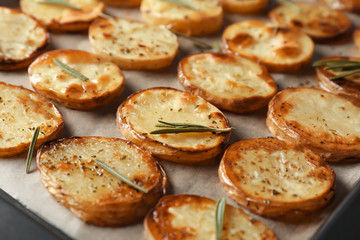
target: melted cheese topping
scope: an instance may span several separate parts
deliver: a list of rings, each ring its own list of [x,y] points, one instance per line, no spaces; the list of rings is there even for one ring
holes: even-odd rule
[[[4,7],[0,7],[0,28],[2,32],[0,35],[0,59],[12,59],[19,60],[27,58],[31,56],[31,54],[46,43],[47,35],[46,30],[39,25],[36,21],[26,15],[22,13],[16,12]]]
[[[116,177],[97,165],[93,160],[95,158],[102,161],[133,182],[145,188],[153,184],[145,181],[154,177],[159,177],[160,173],[154,170],[155,162],[149,162],[148,156],[133,146],[131,147],[123,141],[109,140],[105,138],[93,138],[89,137],[84,139],[71,139],[63,143],[58,144],[42,153],[40,161],[40,167],[45,170],[47,176],[54,181],[61,187],[62,191],[81,201],[99,201],[109,199],[124,198],[128,198],[137,193],[136,190]]]
[[[103,8],[103,4],[96,0],[67,0],[65,1],[80,9],[73,9],[68,7],[50,4],[40,4],[41,1],[33,0],[21,0],[20,4],[23,11],[33,16],[46,25],[52,24],[54,21],[63,24],[75,22],[80,21],[84,21],[86,22],[97,17]]]
[[[280,24],[280,25],[293,27],[300,28],[306,33],[312,36],[332,35],[336,35],[340,33],[345,31],[351,24],[345,15],[324,6],[306,3],[295,3],[298,8],[298,10],[293,7],[288,6],[283,4],[273,10],[273,14],[276,14],[276,19]]]
[[[191,240],[216,240],[215,225],[215,203],[211,203],[199,205],[195,202],[182,205],[178,207],[171,207],[167,210],[171,213],[173,219],[171,222],[172,228],[178,229],[191,234],[182,239]],[[267,229],[265,225],[261,224],[253,224],[247,215],[239,210],[227,205],[226,207],[224,221],[224,226],[222,234],[222,239],[236,240],[241,239],[250,239],[248,240],[262,239],[262,235]]]
[[[235,61],[222,61],[222,59],[208,54],[198,54],[190,57],[184,66],[184,70],[186,77],[190,80],[192,84],[209,92],[212,94],[225,98],[236,98],[258,96],[267,96],[273,93],[273,87],[271,86],[259,76],[263,71],[258,64],[241,57],[235,57],[231,59]]]
[[[311,175],[313,168],[310,164],[306,162],[307,154],[302,152],[291,150],[281,151],[251,150],[241,151],[238,160],[233,162],[231,169],[236,175],[245,177],[243,182],[241,180],[241,188],[255,197],[260,196],[264,198],[271,198],[283,201],[292,201],[295,199],[307,199],[315,197],[321,194],[328,189],[331,182],[325,182],[316,177]]]
[[[194,18],[206,15],[207,16],[217,16],[222,14],[222,8],[221,4],[219,0],[187,0],[187,2],[195,6],[198,9],[194,9],[180,4],[165,2],[167,1],[155,0],[142,0],[142,11],[145,11],[144,6],[147,6],[151,10],[151,14],[156,16],[160,16],[169,19],[179,19]]]
[[[16,146],[25,143],[30,144],[34,131],[37,126],[40,126],[39,138],[43,138],[54,132],[58,125],[62,120],[61,116],[57,109],[49,102],[43,102],[38,96],[38,95],[28,90],[7,86],[4,84],[0,84],[0,92],[2,93],[0,99],[0,142],[1,148],[7,148]]]
[[[302,61],[312,55],[314,46],[313,41],[306,35],[301,32],[277,28],[275,24],[257,21],[243,21],[231,25],[227,27],[222,37],[227,43],[230,51],[251,56],[255,56],[264,61],[268,62],[286,64]],[[248,41],[239,41],[239,37],[240,35],[243,39],[245,35]]]
[[[323,138],[324,133],[329,135],[330,137],[324,140],[334,141],[338,138],[346,139],[350,141],[357,138],[360,138],[360,127],[360,108],[345,99],[332,94],[321,91],[310,89],[307,90],[295,91],[288,95],[284,100],[293,106],[288,112],[287,114],[283,114],[283,118],[287,121],[295,121],[300,123],[301,128],[306,128],[311,131],[313,137]]]
[[[201,98],[191,94],[173,90],[155,89],[150,89],[133,96],[123,107],[121,111],[123,116],[126,117],[126,121],[137,133],[149,133],[160,128],[155,127],[159,120],[174,123],[189,123],[202,125],[217,128],[226,128],[227,124],[221,119],[214,114],[222,114],[218,109]],[[146,134],[149,138],[169,145],[175,147],[188,147],[196,149],[200,149],[216,145],[221,141],[222,137],[214,134],[213,133],[192,133],[170,134],[158,134],[160,135]]]
[[[175,55],[178,47],[178,43],[176,35],[164,28],[154,26],[150,26],[141,22],[117,18],[118,19],[111,19],[107,20],[108,27],[100,27],[101,23],[97,26],[91,29],[90,34],[91,43],[101,52],[110,56],[114,56],[126,59],[139,59],[137,60],[157,59]]]
[[[31,83],[38,87],[47,89],[61,95],[74,99],[85,99],[91,97],[97,97],[113,91],[123,84],[124,78],[118,67],[114,64],[108,61],[102,60],[86,52],[82,52],[78,51],[78,53],[69,52],[69,56],[65,53],[54,57],[78,72],[86,76],[89,79],[85,81],[71,75],[63,70],[53,62],[54,56],[42,55],[43,61],[38,61],[30,66],[29,71]],[[80,55],[77,58],[76,54]]]

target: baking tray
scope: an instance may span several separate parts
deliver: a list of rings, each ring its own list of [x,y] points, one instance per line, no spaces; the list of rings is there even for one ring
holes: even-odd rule
[[[0,159],[0,188],[17,200],[28,209],[71,237],[77,239],[134,239],[143,239],[143,228],[141,223],[119,228],[103,228],[85,224],[59,203],[47,192],[40,179],[35,162],[33,162],[30,174],[25,174],[25,166],[26,156],[25,154],[12,158],[6,158]],[[65,124],[61,137],[80,136],[89,136],[122,137],[116,126],[115,115],[117,108],[129,95],[142,89],[158,86],[171,87],[183,89],[177,80],[176,71],[178,62],[184,57],[198,51],[187,39],[180,39],[180,50],[172,65],[165,69],[158,71],[124,71],[126,82],[125,90],[120,97],[105,107],[89,111],[80,111],[68,109],[60,105],[57,105],[64,118]],[[261,220],[274,230],[280,239],[312,239],[323,223],[330,218],[336,207],[355,186],[360,178],[360,162],[350,164],[331,164],[337,176],[336,183],[337,187],[334,200],[319,214],[311,220],[298,224],[291,224],[267,219],[251,214],[256,219]],[[196,167],[182,165],[160,160],[172,184],[171,194],[196,194],[208,197],[216,200],[226,195],[218,178],[216,165]],[[248,138],[267,137],[271,135],[265,126],[266,108],[249,114],[241,115],[225,112],[231,124],[235,129],[231,139],[231,143]],[[278,85],[280,90],[290,87],[307,86],[317,87],[314,68],[308,66],[294,74],[272,74]],[[352,42],[350,34],[344,41],[330,44],[316,44],[313,61],[320,59],[325,56],[339,55],[360,57],[360,52]],[[71,34],[51,34],[51,49],[77,49],[91,51],[91,47],[86,33],[73,33]],[[0,81],[31,88],[26,70],[14,72],[0,72]],[[268,20],[266,14],[244,16],[226,13],[224,19],[224,27],[234,22],[250,19]],[[120,9],[107,7],[107,13],[116,16],[134,19],[142,19],[138,10]],[[348,14],[355,26],[360,28],[360,15]],[[221,33],[202,39],[210,43],[216,41],[220,42]],[[18,1],[1,1],[0,5],[18,8]],[[236,205],[231,199],[227,198],[229,204]]]

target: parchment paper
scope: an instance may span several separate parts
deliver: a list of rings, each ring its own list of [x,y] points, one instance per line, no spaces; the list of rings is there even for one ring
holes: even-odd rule
[[[0,187],[37,214],[75,239],[104,239],[131,240],[144,239],[142,223],[119,228],[104,228],[85,224],[59,203],[48,193],[41,181],[34,160],[32,165],[30,174],[25,174],[26,155],[24,154],[13,158],[0,159]],[[124,71],[126,82],[125,90],[121,97],[105,107],[89,111],[80,111],[68,109],[60,105],[56,104],[63,115],[65,127],[60,137],[81,136],[123,137],[116,127],[115,114],[118,106],[127,96],[141,89],[158,86],[169,86],[183,90],[176,77],[176,68],[179,61],[187,55],[198,51],[188,40],[180,39],[180,50],[173,64],[164,70],[151,72],[139,71]],[[329,218],[336,207],[354,186],[360,177],[360,163],[350,164],[331,164],[337,176],[337,185],[335,198],[327,208],[311,221],[298,224],[289,224],[267,219],[251,214],[257,219],[261,220],[274,230],[280,239],[287,239],[302,240],[311,238],[324,221]],[[172,184],[171,194],[196,194],[215,199],[226,196],[217,175],[217,166],[205,166],[197,167],[185,166],[160,160]],[[266,108],[253,113],[242,115],[224,112],[235,129],[230,143],[243,139],[272,136],[265,126]],[[287,87],[308,86],[317,86],[315,79],[315,71],[309,66],[294,74],[272,74],[281,90]],[[91,51],[91,47],[86,33],[76,33],[72,34],[51,34],[51,49],[78,49]],[[360,57],[360,51],[355,46],[350,35],[345,43],[321,44],[316,44],[313,60],[317,60],[325,56],[338,55],[345,55]],[[16,72],[0,72],[0,81],[31,88],[28,78],[27,72],[25,70]],[[137,19],[142,19],[138,10],[119,9],[107,7],[107,12],[115,16]],[[224,27],[234,22],[247,19],[255,19],[268,20],[266,14],[243,16],[226,13]],[[0,1],[0,5],[18,8],[18,1]],[[355,26],[360,27],[360,15],[348,14]],[[204,39],[210,43],[220,40],[221,33]],[[227,197],[227,202],[235,206],[235,202]]]

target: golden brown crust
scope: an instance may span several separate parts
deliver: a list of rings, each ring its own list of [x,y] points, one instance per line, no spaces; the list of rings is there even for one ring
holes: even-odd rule
[[[225,153],[220,164],[219,171],[219,176],[225,190],[229,195],[233,199],[240,205],[253,212],[260,215],[285,221],[300,221],[308,219],[329,203],[334,194],[335,186],[335,174],[331,168],[321,157],[310,150],[275,139],[267,139],[251,139],[239,141],[230,146]]]
[[[326,161],[336,162],[348,158],[360,158],[360,133],[356,127],[359,120],[360,107],[352,101],[337,95],[319,89],[300,87],[298,88],[289,88],[280,92],[270,101],[268,115],[266,120],[266,124],[271,133],[276,137],[283,140],[298,144],[310,149],[323,157]]]
[[[331,80],[332,76],[333,77],[339,74],[330,70],[325,70],[325,67],[316,67],[317,80],[319,81],[321,88],[327,91],[347,97],[356,101],[360,101],[360,75],[358,74],[335,80]],[[335,56],[331,57],[326,57],[321,60],[351,60],[360,62],[360,58],[350,57],[346,57]]]
[[[72,3],[72,4],[80,9],[76,9],[59,6],[48,4],[40,4],[36,1],[30,0],[20,0],[20,6],[23,11],[37,19],[38,21],[50,31],[57,33],[66,32],[74,32],[83,31],[88,29],[92,21],[99,17],[99,15],[104,9],[104,4],[95,0],[88,1],[88,3],[84,3],[80,1],[76,1]]]
[[[48,48],[49,36],[48,32],[37,22],[35,18],[29,16],[18,10],[4,7],[0,7],[0,14],[6,15],[10,15],[14,17],[19,16],[18,21],[21,25],[25,25],[31,23],[34,25],[29,29],[21,29],[20,34],[29,34],[29,36],[23,37],[16,36],[19,32],[15,33],[11,31],[20,26],[17,25],[13,25],[13,21],[6,21],[6,28],[10,29],[3,29],[3,31],[7,31],[9,33],[3,35],[4,41],[0,41],[0,47],[2,50],[3,55],[0,58],[0,71],[13,71],[21,69],[28,67],[33,60],[41,53]],[[19,37],[16,40],[17,46],[16,44],[17,49],[21,43],[21,40],[25,38],[26,42],[23,42],[23,49],[18,49],[18,52],[24,52],[26,47],[27,47],[31,44],[34,44],[34,39],[39,42],[34,46],[32,51],[27,53],[23,56],[19,55],[15,56],[8,56],[7,47],[13,50],[15,46],[4,46],[4,44],[8,44],[14,42],[16,37]],[[31,37],[31,33],[33,33],[34,37]]]
[[[215,210],[215,201],[208,198],[195,195],[172,195],[161,198],[159,202],[153,210],[148,213],[144,221],[145,235],[147,240],[163,240],[168,239],[177,240],[196,239],[196,237],[203,239],[212,239],[215,235],[215,222],[213,213]],[[224,220],[224,226],[222,234],[222,238],[231,240],[252,238],[266,240],[276,240],[277,238],[274,232],[268,228],[261,222],[251,218],[241,210],[230,205],[226,205]],[[181,226],[176,226],[178,215],[175,215],[177,209],[181,209]],[[199,225],[199,228],[195,227]]]
[[[96,55],[85,51],[65,49],[67,50],[55,50],[45,53],[36,59],[31,65],[28,70],[31,84],[34,89],[46,97],[59,103],[69,108],[83,110],[87,110],[107,104],[117,97],[123,92],[125,81],[123,74],[119,68],[115,64]],[[77,69],[89,78],[87,81],[81,80],[69,74],[64,71],[54,63],[54,59],[58,59],[68,65],[76,66]]]
[[[141,3],[141,0],[101,0],[104,4],[109,6],[120,7],[135,8],[139,7]]]
[[[29,147],[35,128],[38,126],[40,127],[40,133],[35,148],[38,148],[41,144],[57,137],[63,128],[64,124],[61,114],[56,107],[42,96],[32,91],[20,86],[16,86],[0,82],[0,87],[3,94],[0,100],[2,103],[2,118],[3,120],[0,125],[0,140],[1,145],[0,152],[0,157],[10,157],[27,151]]]
[[[310,62],[314,51],[314,44],[310,37],[303,33],[302,32],[291,29],[279,27],[271,23],[255,20],[248,20],[229,25],[225,30],[222,36],[222,42],[223,46],[226,51],[258,61],[266,66],[270,72],[295,72]]]
[[[161,196],[165,194],[168,183],[165,173],[155,159],[132,143],[121,139],[100,137],[72,137],[52,141],[42,145],[37,154],[37,163],[42,181],[49,192],[62,204],[69,209],[84,222],[100,226],[120,226],[134,223],[143,218],[150,208],[154,206]],[[140,192],[96,165],[93,158],[98,158],[120,172],[125,172],[121,168],[131,167],[127,173],[121,173],[150,192],[147,193]],[[141,165],[136,166],[134,162]],[[124,161],[129,163],[120,163]]]
[[[164,26],[174,31],[180,32],[187,35],[194,36],[205,36],[216,32],[221,28],[223,21],[223,12],[220,0],[206,0],[189,2],[200,8],[200,10],[193,9],[176,4],[166,2],[159,0],[143,0],[140,9],[144,20],[153,25],[159,25]]]
[[[231,132],[219,133],[196,133],[164,134],[154,135],[149,133],[156,129],[155,125],[158,124],[158,120],[181,123],[193,123],[211,126],[217,128],[228,128],[230,125],[225,115],[212,105],[201,98],[195,95],[171,88],[158,87],[143,90],[129,96],[119,107],[117,113],[117,126],[124,137],[145,149],[149,150],[153,155],[162,159],[185,164],[204,164],[212,162],[218,155],[222,153],[228,144],[230,138]]]
[[[240,0],[224,0],[223,3],[223,7],[225,11],[233,13],[248,14],[257,13],[265,9],[268,4],[270,0],[244,0],[246,1]]]
[[[358,47],[359,51],[360,51],[360,28],[359,28],[354,31],[354,35],[353,37],[355,45]]]
[[[324,6],[308,3],[297,3],[293,3],[300,9],[297,11],[291,7],[283,4],[279,5],[271,11],[270,10],[269,16],[271,20],[275,22],[281,26],[294,28],[296,29],[300,29],[311,37],[316,41],[324,41],[333,39],[343,34],[349,30],[352,24],[346,15],[339,11],[332,10]]]
[[[178,79],[185,89],[189,92],[202,97],[216,106],[222,109],[238,113],[244,113],[256,110],[266,106],[272,97],[276,94],[277,86],[265,67],[253,61],[242,57],[224,53],[201,53],[188,56],[180,61],[178,68]],[[250,70],[256,74],[250,76],[245,74]],[[224,79],[223,72],[227,72],[228,76]],[[252,82],[248,82],[247,77],[252,78]],[[226,91],[228,94],[221,94]],[[257,84],[254,83],[256,79]]]

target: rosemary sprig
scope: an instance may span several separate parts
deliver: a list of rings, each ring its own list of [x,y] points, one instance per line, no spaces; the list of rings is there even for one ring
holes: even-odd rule
[[[198,7],[195,5],[185,0],[160,0],[162,1],[176,4],[184,6],[191,8],[195,10],[200,10],[199,7]]]
[[[185,34],[172,30],[171,31],[178,36],[185,38],[193,42],[194,44],[194,46],[203,51],[204,50],[208,50],[213,49],[213,46],[201,40],[200,39],[185,35]]]
[[[81,8],[74,5],[64,0],[46,0],[38,2],[38,4],[47,4],[60,6],[69,8],[73,9],[80,10]],[[100,13],[99,16],[105,18],[109,19],[113,17],[104,13]]]
[[[289,0],[275,0],[279,3],[286,5],[291,8],[295,11],[300,14],[301,12],[301,11],[300,7],[295,4]]]
[[[101,167],[105,170],[107,171],[111,174],[118,178],[122,181],[126,183],[136,189],[145,193],[148,193],[148,190],[145,189],[132,182],[132,181],[125,177],[108,165],[101,161],[97,159],[94,159],[95,162]]]
[[[217,201],[215,209],[215,219],[216,227],[215,225],[216,233],[216,238],[217,240],[221,240],[223,227],[224,217],[225,210],[226,206],[226,200],[225,198],[221,198],[221,199]]]
[[[228,132],[232,130],[233,128],[218,129],[201,125],[186,123],[171,123],[159,120],[157,121],[161,124],[156,124],[155,127],[162,127],[166,129],[156,130],[155,130],[149,133],[152,134],[162,134],[179,133],[200,132]]]
[[[32,141],[31,141],[27,157],[26,166],[26,173],[29,173],[30,171],[31,163],[33,155],[34,149],[35,151],[35,146],[37,141],[40,129],[39,125],[35,130],[33,136]]]
[[[334,80],[342,78],[358,73],[360,73],[360,61],[342,60],[321,60],[313,63],[313,67],[324,67],[325,70],[331,70],[335,72],[344,72],[330,78],[330,80]]]
[[[73,69],[60,61],[60,60],[55,58],[55,59],[52,60],[63,70],[71,75],[84,81],[86,81],[90,79],[88,78],[82,74]]]

